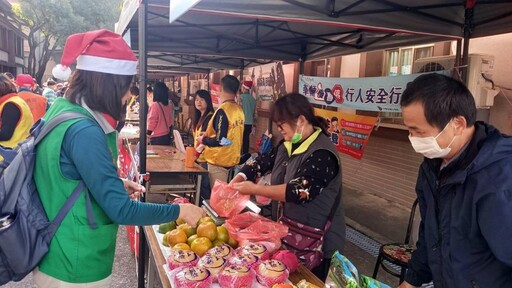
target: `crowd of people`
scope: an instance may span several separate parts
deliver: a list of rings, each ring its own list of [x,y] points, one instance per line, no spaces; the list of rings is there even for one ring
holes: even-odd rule
[[[77,202],[58,230],[48,252],[34,273],[35,287],[66,287],[70,283],[106,287],[110,284],[118,224],[149,225],[182,219],[193,227],[204,214],[202,209],[191,204],[167,205],[132,201],[131,196],[144,192],[144,187],[127,179],[119,179],[115,165],[117,134],[127,113],[138,109],[140,89],[132,84],[136,72],[137,58],[119,35],[106,30],[98,30],[69,36],[63,51],[62,65],[69,66],[76,61],[78,66],[67,83],[60,84],[50,80],[41,92],[31,75],[21,74],[15,78],[6,73],[0,75],[0,145],[11,148],[27,137],[32,124],[43,117],[47,121],[63,113],[71,111],[83,114],[85,118],[66,121],[56,128],[38,145],[34,177],[42,203],[49,217],[53,218],[80,181],[86,183],[84,193],[91,196],[93,210],[98,228],[90,230],[85,197]],[[438,74],[427,74],[417,78],[406,87],[401,99],[404,123],[409,130],[409,139],[414,150],[426,157],[418,176],[417,191],[422,221],[419,230],[419,240],[400,288],[416,287],[433,280],[435,287],[508,287],[512,281],[512,250],[504,239],[512,238],[512,198],[508,171],[512,171],[512,140],[488,124],[476,121],[476,107],[471,93],[460,81]],[[288,242],[303,262],[317,261],[310,266],[317,275],[324,279],[333,251],[344,251],[345,227],[342,194],[342,165],[338,152],[328,137],[326,119],[315,116],[313,108],[306,97],[297,93],[282,95],[273,103],[270,118],[283,138],[267,153],[257,154],[244,164],[245,156],[249,151],[249,136],[255,127],[255,100],[251,92],[253,83],[228,75],[220,80],[220,105],[215,109],[209,92],[205,90],[195,92],[192,131],[198,164],[210,172],[201,184],[201,197],[207,199],[216,180],[223,180],[242,194],[261,196],[281,203],[279,221],[301,228],[294,230],[298,239],[302,230],[315,234],[321,241],[316,251],[302,251]],[[175,94],[162,81],[147,87],[147,134],[151,145],[172,145],[175,115],[180,104]],[[271,173],[269,186],[255,185],[256,180]],[[243,164],[237,175],[228,175],[232,167]],[[105,59],[109,59],[109,65],[96,65]],[[331,123],[337,128],[338,118],[331,118]]]
[[[0,126],[0,145],[10,148],[14,147],[29,135],[29,131],[33,124],[43,117],[56,98],[63,96],[67,88],[67,82],[63,83],[58,83],[51,79],[46,82],[44,86],[44,90],[40,88],[35,79],[30,74],[19,74],[15,77],[11,72],[0,73],[0,116],[2,120]]]

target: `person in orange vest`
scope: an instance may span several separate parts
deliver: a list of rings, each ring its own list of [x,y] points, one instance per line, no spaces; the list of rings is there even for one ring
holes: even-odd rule
[[[27,74],[19,74],[16,78],[16,84],[18,87],[18,96],[24,100],[30,108],[33,118],[33,123],[37,122],[40,119],[44,116],[48,107],[48,100],[44,97],[40,95],[33,93],[32,89],[35,83],[31,75]]]
[[[9,148],[13,148],[20,142],[26,139],[29,134],[29,131],[32,125],[32,115],[29,107],[16,93],[16,87],[5,74],[0,74],[0,145]]]

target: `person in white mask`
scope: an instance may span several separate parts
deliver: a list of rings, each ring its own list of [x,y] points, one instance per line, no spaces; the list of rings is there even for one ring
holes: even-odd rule
[[[420,167],[416,187],[422,220],[420,225],[417,246],[409,262],[405,280],[398,288],[418,287],[425,283],[434,282],[434,287],[456,288],[463,287],[512,287],[512,246],[509,242],[512,238],[512,138],[505,136],[492,126],[483,122],[476,121],[476,110],[474,98],[464,84],[457,80],[440,74],[433,73],[420,76],[408,85],[401,98],[401,104],[404,123],[409,129],[409,139],[415,151],[426,156]]]

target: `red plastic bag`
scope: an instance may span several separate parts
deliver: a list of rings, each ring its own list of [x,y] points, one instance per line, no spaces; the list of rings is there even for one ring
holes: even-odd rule
[[[122,178],[127,178],[130,172],[132,161],[128,150],[124,144],[121,138],[119,138],[118,141],[118,176]]]
[[[234,217],[226,221],[224,225],[228,231],[230,236],[231,237],[240,243],[251,242],[257,242],[263,244],[269,249],[271,253],[280,247],[280,239],[284,237],[288,234],[288,227],[282,224],[270,220],[252,212],[245,212]]]
[[[240,213],[245,207],[250,198],[250,195],[244,195],[240,193],[232,188],[228,186],[228,183],[217,179],[212,189],[210,201],[211,206],[219,216],[227,218],[231,218],[236,215]]]

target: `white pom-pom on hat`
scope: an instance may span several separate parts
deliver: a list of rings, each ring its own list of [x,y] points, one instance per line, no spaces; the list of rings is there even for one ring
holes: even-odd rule
[[[69,67],[59,64],[57,64],[52,70],[52,75],[57,79],[66,81],[67,80],[68,80],[71,74],[71,70]]]

